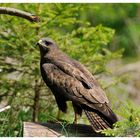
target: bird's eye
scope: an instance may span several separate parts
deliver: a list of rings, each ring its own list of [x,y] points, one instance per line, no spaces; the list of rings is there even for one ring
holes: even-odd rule
[[[45,41],[45,45],[48,46],[52,43],[51,42]]]

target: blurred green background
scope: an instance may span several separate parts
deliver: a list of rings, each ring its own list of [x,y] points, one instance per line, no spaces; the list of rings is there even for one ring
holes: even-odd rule
[[[107,135],[112,136],[140,136],[140,109],[139,104],[140,96],[139,92],[140,88],[140,55],[140,4],[59,4],[11,4],[0,4],[1,7],[10,7],[22,10],[35,14],[40,17],[41,21],[38,23],[32,23],[22,18],[6,15],[0,15],[0,108],[10,104],[11,108],[0,113],[0,136],[22,136],[22,132],[23,122],[26,121],[47,122],[49,120],[56,120],[57,108],[54,98],[42,80],[40,73],[39,66],[40,57],[39,50],[36,46],[38,40],[43,37],[49,37],[53,39],[63,51],[73,58],[81,62],[93,73],[104,89],[110,101],[110,105],[112,108],[118,115],[121,121],[117,123],[114,130],[110,130],[103,132]],[[61,117],[71,123],[73,122],[74,115],[71,103],[69,103],[69,109],[67,114],[61,113]],[[80,118],[79,123],[84,123],[89,124],[83,112],[82,118]]]

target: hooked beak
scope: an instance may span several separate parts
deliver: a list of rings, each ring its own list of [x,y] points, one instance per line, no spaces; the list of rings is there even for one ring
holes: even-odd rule
[[[43,45],[42,42],[42,40],[39,40],[36,45],[38,46]]]

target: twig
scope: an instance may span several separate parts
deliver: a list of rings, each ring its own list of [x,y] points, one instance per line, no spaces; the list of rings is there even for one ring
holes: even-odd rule
[[[6,110],[11,108],[12,107],[8,105],[8,106],[1,108],[0,107],[0,112],[2,112]]]
[[[38,118],[39,108],[39,104],[40,96],[40,92],[41,88],[40,90],[41,84],[41,82],[39,80],[35,80],[35,88],[34,86],[35,95],[33,101],[34,99],[33,110],[33,116],[32,114],[33,119],[32,117],[33,122],[38,122]]]
[[[29,20],[31,22],[39,22],[40,21],[39,17],[33,14],[20,10],[12,8],[6,7],[0,7],[0,14],[6,14],[16,16]]]

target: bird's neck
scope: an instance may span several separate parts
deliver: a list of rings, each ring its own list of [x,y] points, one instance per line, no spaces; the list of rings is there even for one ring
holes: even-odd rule
[[[44,63],[51,63],[52,60],[57,57],[56,52],[58,50],[50,49],[49,51],[45,53],[41,53],[41,61],[42,65]]]
[[[69,57],[62,52],[62,51],[57,48],[54,48],[50,50],[46,53],[42,55],[41,56],[41,64],[48,63],[52,63],[56,61],[60,60],[64,61],[63,60],[67,61],[65,60],[69,61]]]

